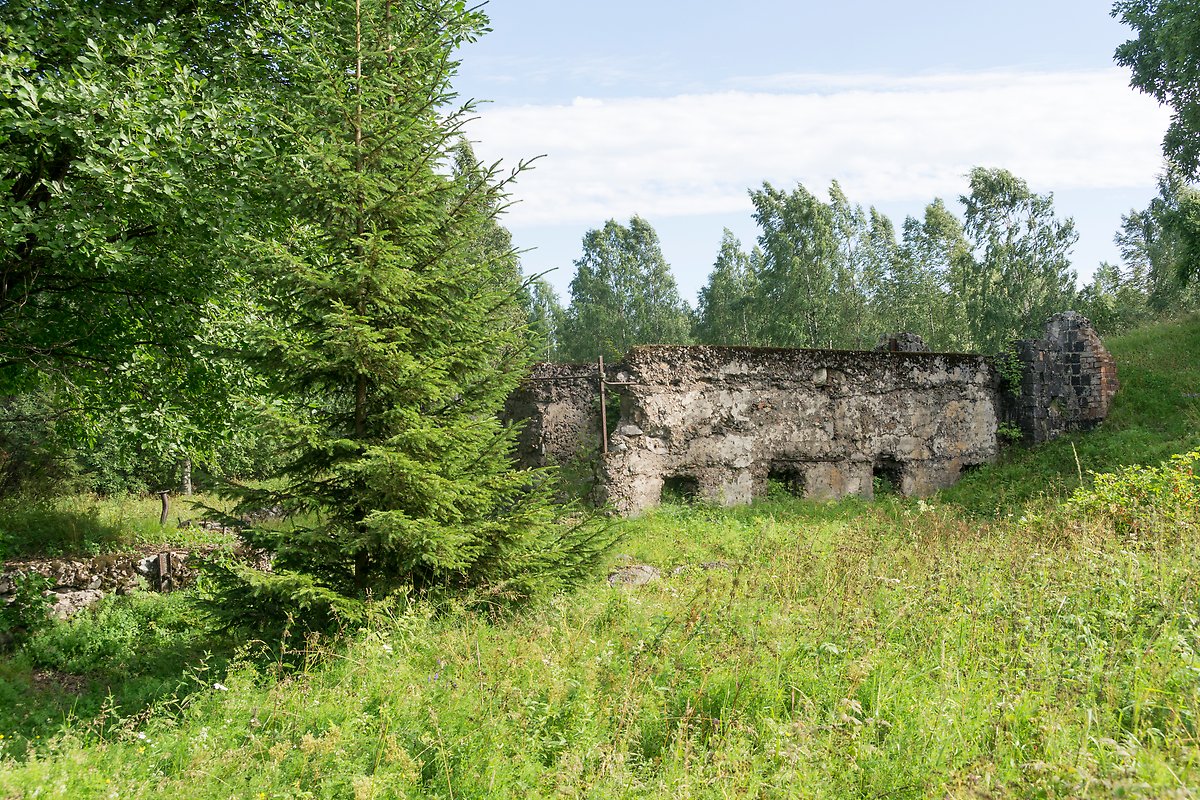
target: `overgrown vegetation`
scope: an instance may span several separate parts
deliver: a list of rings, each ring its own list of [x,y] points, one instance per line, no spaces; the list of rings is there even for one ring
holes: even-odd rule
[[[1091,472],[1111,472],[1128,465],[1156,465],[1173,455],[1200,447],[1200,363],[1195,354],[1200,352],[1200,317],[1192,315],[1105,339],[1105,343],[1117,360],[1121,388],[1108,418],[1097,432],[1067,436],[1036,448],[1005,448],[998,463],[968,473],[957,485],[942,493],[943,498],[960,506],[973,515],[990,517],[1018,514],[1026,504],[1053,504],[1064,499]]]
[[[837,797],[1163,797],[1200,782],[1197,579],[1200,569],[1200,518],[1193,456],[1170,457],[1195,447],[1194,399],[1162,390],[1194,379],[1174,357],[1196,344],[1200,321],[1191,319],[1113,340],[1123,383],[1110,426],[1035,450],[1013,449],[1007,463],[971,474],[965,492],[928,500],[805,502],[782,490],[748,508],[673,503],[643,518],[616,523],[623,540],[610,564],[654,564],[664,577],[632,590],[596,582],[574,593],[551,595],[514,615],[494,615],[468,601],[376,603],[361,625],[337,639],[295,637],[233,655],[227,643],[202,631],[185,595],[117,599],[82,617],[35,634],[21,653],[0,665],[0,793],[46,797],[375,797],[686,796]],[[1022,480],[1044,487],[1018,501],[1009,491]],[[1134,414],[1151,401],[1162,416],[1144,420]]]
[[[686,479],[658,512],[611,525],[624,541],[608,565],[652,564],[662,577],[639,587],[612,587],[592,573],[607,536],[554,508],[551,474],[513,471],[497,409],[531,355],[618,353],[637,338],[711,341],[820,346],[867,345],[880,328],[918,330],[936,347],[996,349],[1072,301],[1113,332],[1196,307],[1196,122],[1190,116],[1195,11],[1182,2],[1118,2],[1113,10],[1140,33],[1117,53],[1139,86],[1176,107],[1159,198],[1122,221],[1122,267],[1104,266],[1078,295],[1067,258],[1074,227],[1011,172],[975,168],[961,221],[936,200],[897,236],[887,217],[852,204],[834,183],[827,204],[801,188],[752,192],[762,245],[747,253],[727,235],[698,318],[690,320],[646,220],[589,233],[572,307],[564,313],[544,282],[522,283],[508,234],[495,222],[507,185],[463,143],[451,83],[458,47],[487,30],[482,12],[457,0],[292,3],[34,1],[0,7],[0,402],[0,556],[89,555],[151,543],[229,544],[229,534],[159,521],[151,491],[241,479],[233,507],[208,499],[217,518],[270,508],[285,519],[243,529],[243,542],[270,554],[273,570],[219,558],[187,593],[113,597],[65,622],[46,618],[45,580],[19,576],[0,622],[0,797],[680,797],[1187,797],[1200,782],[1200,485],[1200,318],[1188,317],[1109,340],[1125,387],[1103,428],[1032,450],[1016,448],[932,501],[897,498],[879,475],[879,501],[801,502],[785,473],[755,506],[724,510],[693,501]],[[230,633],[270,630],[262,641]]]

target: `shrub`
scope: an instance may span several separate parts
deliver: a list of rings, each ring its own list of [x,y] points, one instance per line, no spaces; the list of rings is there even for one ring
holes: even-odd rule
[[[1136,537],[1180,533],[1200,525],[1200,478],[1196,474],[1196,467],[1200,460],[1200,449],[1174,456],[1158,466],[1131,466],[1109,473],[1093,473],[1092,486],[1078,488],[1065,504],[1066,512],[1075,517],[1109,522],[1117,533]]]
[[[49,579],[36,572],[14,573],[13,580],[14,592],[11,600],[7,602],[0,600],[0,650],[24,643],[38,631],[48,626],[50,622],[49,611],[50,600],[44,591],[51,585]]]

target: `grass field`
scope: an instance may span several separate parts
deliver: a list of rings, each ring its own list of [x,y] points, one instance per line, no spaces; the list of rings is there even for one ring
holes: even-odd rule
[[[936,499],[820,504],[781,498],[734,510],[678,505],[616,524],[623,537],[609,564],[654,564],[664,577],[637,588],[610,588],[602,576],[570,596],[550,597],[514,616],[495,617],[460,604],[382,603],[369,624],[338,641],[232,642],[207,633],[188,595],[116,599],[92,614],[44,631],[0,666],[0,797],[372,798],[635,797],[1192,797],[1200,786],[1200,525],[1194,465],[1135,473],[1114,489],[1087,474],[1161,462],[1200,443],[1200,320],[1192,319],[1111,341],[1124,385],[1112,417],[1100,430],[1032,450],[1014,450]],[[1082,475],[1091,492],[1064,504]]]

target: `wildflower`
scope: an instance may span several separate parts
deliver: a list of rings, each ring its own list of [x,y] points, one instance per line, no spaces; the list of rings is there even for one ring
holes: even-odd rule
[[[224,692],[228,691],[228,687],[218,682],[213,684],[213,689]]]

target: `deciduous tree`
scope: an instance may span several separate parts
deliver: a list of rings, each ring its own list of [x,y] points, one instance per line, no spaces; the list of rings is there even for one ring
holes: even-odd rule
[[[968,329],[974,346],[986,352],[1001,351],[1011,339],[1035,335],[1047,317],[1070,306],[1075,296],[1075,276],[1068,256],[1078,237],[1072,219],[1060,219],[1055,215],[1052,195],[1039,195],[1031,191],[1026,183],[1006,170],[975,168],[970,172],[970,194],[961,198],[965,208],[965,233],[972,246],[971,258],[964,261],[959,287],[965,294]]]
[[[1112,15],[1135,30],[1136,37],[1120,45],[1115,52],[1116,63],[1131,69],[1131,85],[1172,108],[1172,119],[1163,143],[1164,154],[1190,178],[1200,177],[1200,11],[1192,0],[1119,0],[1112,6]]]
[[[758,276],[758,267],[762,259],[761,251],[756,248],[750,253],[744,252],[740,242],[729,229],[724,229],[718,255],[706,286],[701,289],[693,334],[698,343],[718,345],[753,345],[758,343],[758,330],[761,320],[754,307]]]
[[[571,299],[562,328],[561,347],[565,358],[578,361],[590,361],[601,355],[610,359],[620,358],[632,346],[640,344],[683,344],[689,341],[690,314],[686,303],[680,298],[676,284],[663,255],[657,234],[645,219],[634,215],[627,227],[611,219],[600,229],[588,231],[583,238],[583,254],[575,263],[577,271],[570,285]]]

